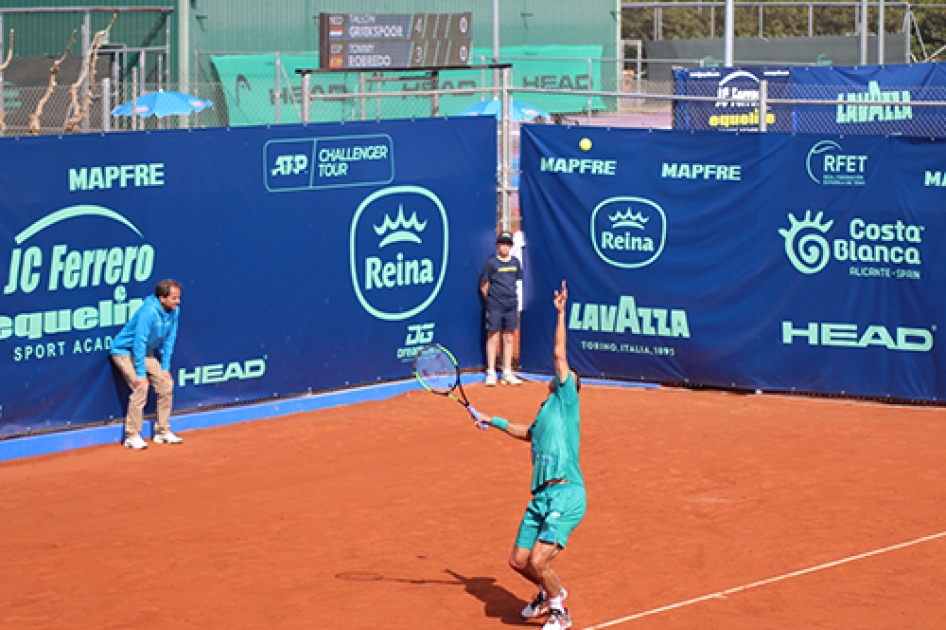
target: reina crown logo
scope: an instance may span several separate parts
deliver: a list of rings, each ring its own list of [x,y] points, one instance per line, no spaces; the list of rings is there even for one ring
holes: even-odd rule
[[[387,321],[402,321],[423,312],[437,296],[444,282],[449,254],[449,228],[446,210],[438,197],[428,190],[415,186],[399,186],[377,191],[365,199],[357,209],[352,220],[350,235],[350,271],[354,291],[362,307],[374,317]]]
[[[591,216],[591,239],[596,252],[600,258],[610,265],[622,268],[637,268],[646,266],[654,262],[662,253],[666,238],[666,215],[659,205],[650,200],[634,197],[617,197],[606,200],[597,206]]]

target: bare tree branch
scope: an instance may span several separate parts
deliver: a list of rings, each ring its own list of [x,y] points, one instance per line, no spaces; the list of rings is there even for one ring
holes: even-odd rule
[[[6,61],[0,64],[0,86],[2,86],[3,77],[3,73],[10,64],[13,56],[14,42],[14,29],[10,29],[9,38],[9,47]],[[6,131],[5,119],[6,113],[3,104],[3,99],[0,97],[0,136]]]
[[[73,114],[65,124],[64,133],[76,133],[82,121],[87,117],[93,91],[97,58],[104,39],[117,19],[119,13],[115,12],[106,28],[95,33],[90,49],[87,53],[85,63],[79,76],[72,86],[70,91],[72,98]],[[88,71],[89,79],[84,101],[80,108],[78,96],[78,90]]]
[[[45,93],[38,103],[36,109],[29,119],[29,135],[39,135],[41,127],[42,115],[43,108],[55,89],[56,83],[56,76],[59,70],[61,63],[65,60],[72,45],[76,40],[76,31],[75,28],[64,53],[53,65],[50,71],[50,79],[47,89]]]

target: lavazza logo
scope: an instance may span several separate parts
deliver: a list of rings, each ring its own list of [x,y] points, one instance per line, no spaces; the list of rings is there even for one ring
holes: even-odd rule
[[[423,313],[437,297],[444,282],[449,256],[449,224],[446,210],[439,197],[425,188],[414,186],[396,186],[374,192],[361,203],[354,214],[350,230],[350,271],[353,288],[359,302],[366,312],[378,319],[391,322],[405,321]],[[398,359],[411,360],[421,347],[434,340],[434,323],[415,323],[407,326],[404,346],[397,351]]]
[[[644,267],[654,262],[661,254],[665,245],[667,228],[666,215],[662,208],[652,200],[636,197],[614,197],[604,201],[595,208],[591,215],[590,235],[594,249],[600,258],[610,265],[621,268],[630,269]]]
[[[823,271],[831,261],[850,263],[849,275],[853,277],[907,280],[919,280],[921,276],[921,248],[923,241],[924,226],[909,224],[899,220],[887,223],[870,222],[860,218],[850,219],[844,237],[829,240],[827,236],[834,225],[834,220],[825,221],[823,211],[813,216],[809,209],[801,220],[789,213],[790,228],[780,228],[779,233],[783,236],[786,256],[797,271],[806,275],[813,275]],[[932,348],[935,326],[929,329],[905,327],[890,328],[877,324],[860,327],[854,323],[832,322],[809,322],[799,326],[789,321],[782,321],[782,343],[790,346],[796,339],[813,346],[855,347],[862,348],[877,346],[899,351],[929,352]]]

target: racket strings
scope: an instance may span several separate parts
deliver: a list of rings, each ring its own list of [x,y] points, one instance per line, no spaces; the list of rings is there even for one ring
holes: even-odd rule
[[[436,348],[431,348],[425,350],[417,356],[415,367],[417,376],[427,388],[439,393],[448,393],[456,387],[457,381],[457,370],[456,366],[449,356],[441,350]]]

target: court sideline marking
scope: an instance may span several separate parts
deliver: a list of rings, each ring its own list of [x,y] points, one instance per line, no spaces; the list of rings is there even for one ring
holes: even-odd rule
[[[866,558],[901,549],[940,538],[946,537],[946,531],[909,541],[819,565],[732,588],[638,613],[625,617],[586,627],[584,630],[596,630],[618,625],[656,614],[684,607],[713,599],[723,599],[727,596],[777,582],[819,571]]]

